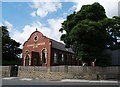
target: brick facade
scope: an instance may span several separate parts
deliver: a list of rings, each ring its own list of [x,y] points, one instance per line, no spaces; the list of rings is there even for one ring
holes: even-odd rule
[[[45,36],[40,32],[38,31],[36,31],[32,33],[28,40],[24,43],[23,47],[22,58],[22,62],[24,63],[21,63],[25,66],[46,66],[61,65],[73,65],[75,64],[74,53],[71,48],[65,48],[64,44],[61,43],[51,39]]]

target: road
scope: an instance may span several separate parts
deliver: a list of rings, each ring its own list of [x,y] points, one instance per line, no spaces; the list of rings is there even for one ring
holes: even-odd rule
[[[87,82],[89,81],[79,81],[81,82],[75,81],[70,81],[72,82],[64,81],[51,81],[39,80],[25,79],[21,79],[16,78],[12,79],[2,79],[2,87],[120,87],[118,83],[116,82],[105,82],[93,81]]]

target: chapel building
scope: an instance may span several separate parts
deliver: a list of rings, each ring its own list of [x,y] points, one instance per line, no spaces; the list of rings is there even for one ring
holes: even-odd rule
[[[76,61],[74,57],[74,53],[72,49],[70,48],[65,48],[65,45],[59,42],[49,38],[45,36],[40,32],[36,30],[36,31],[32,33],[28,40],[23,44],[22,58],[22,62],[23,66],[48,66],[63,65],[75,65],[76,63]]]

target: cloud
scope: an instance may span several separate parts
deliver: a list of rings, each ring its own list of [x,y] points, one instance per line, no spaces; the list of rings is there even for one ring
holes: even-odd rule
[[[30,36],[36,29],[37,27],[37,30],[41,32],[42,33],[44,33],[42,34],[50,38],[60,42],[63,42],[61,41],[60,40],[60,36],[62,35],[59,31],[60,27],[61,29],[61,23],[66,19],[60,18],[56,18],[58,19],[48,19],[47,22],[48,24],[47,25],[43,24],[42,25],[40,21],[35,21],[31,24],[29,26],[29,24],[24,26],[22,30],[22,31],[17,30],[19,29],[14,29],[13,25],[7,21],[8,22],[4,22],[8,24],[13,28],[11,28],[11,32],[9,33],[12,35],[10,35],[12,39],[16,40],[16,41],[21,43],[22,45],[20,47],[21,49],[23,44],[26,40],[27,42],[27,40]]]
[[[81,9],[82,5],[91,4],[95,3],[93,2],[98,2],[105,8],[106,14],[108,17],[118,16],[118,1],[120,0],[72,0],[70,1],[75,3],[75,4],[71,9],[73,8],[77,11],[79,11]],[[75,9],[75,8],[76,8],[77,9]]]
[[[47,20],[49,25],[49,28],[51,28],[51,33],[50,34],[52,38],[58,41],[60,41],[61,32],[60,34],[59,30],[61,27],[61,22],[62,24],[65,19],[61,18],[57,18],[59,19],[49,19]],[[52,35],[52,33],[53,33],[53,34]]]
[[[45,17],[48,13],[48,11],[43,9],[38,8],[36,13],[38,14],[36,15],[41,17],[41,18]]]
[[[118,9],[118,14],[120,17],[120,2],[119,0]]]
[[[75,11],[77,8],[77,4],[76,4],[72,6],[68,11]]]
[[[57,11],[58,8],[59,10],[62,6],[63,5],[59,2],[32,2],[32,3],[31,7],[35,9],[37,9],[30,14],[34,17],[37,16],[38,16],[42,18],[48,15],[48,13]]]
[[[8,31],[11,32],[13,28],[13,25],[7,21],[5,19],[3,22],[3,25],[7,26]]]
[[[0,27],[3,26],[2,22],[1,24],[0,22]]]
[[[103,6],[104,6],[106,13],[107,16],[109,17],[118,16],[118,4],[119,0],[65,0],[62,2],[72,2],[76,4],[68,10],[71,11],[75,11],[73,10],[78,11],[81,9],[82,5],[91,4],[95,3],[93,2],[98,2]],[[34,1],[31,7],[34,8],[38,9],[36,11],[37,15],[36,16],[44,17],[50,12],[52,11],[49,9],[53,9],[53,12],[57,10],[57,9],[62,7],[61,2],[60,4],[60,0],[51,2],[48,0],[48,2],[42,2],[43,1],[39,2],[41,1],[32,0]],[[46,4],[47,3],[48,3],[48,4]],[[49,5],[48,5],[49,4],[51,4]]]
[[[36,15],[36,11],[33,11],[30,15],[33,17],[37,16]]]
[[[22,43],[23,44],[28,38],[32,33],[33,32],[35,31],[36,27],[29,25],[25,25],[21,33],[19,30],[17,30],[13,31],[13,35],[12,33],[11,38],[12,38],[18,42]],[[28,31],[29,31],[29,32],[28,33]]]
[[[6,25],[8,27],[8,31],[9,31],[11,35],[10,36],[18,42],[22,43],[23,44],[36,29],[37,27],[38,31],[40,31],[44,35],[50,38],[55,40],[60,41],[60,36],[62,35],[59,31],[60,27],[61,29],[61,23],[66,19],[63,19],[63,17],[61,18],[57,18],[47,19],[47,24],[43,24],[39,21],[34,21],[33,23],[25,25],[24,26],[21,30],[14,29],[13,25],[7,21],[3,21],[4,25]],[[63,5],[59,2],[32,2],[31,8],[35,9],[34,10],[30,15],[34,17],[37,16],[44,17],[48,15],[49,13],[54,12],[61,8],[62,6]],[[117,8],[118,10],[117,1],[119,0],[113,0],[115,1],[109,0],[104,0],[106,1],[100,0],[98,2],[105,7],[106,11],[108,17],[112,17],[113,15],[117,15]],[[77,10],[75,11],[81,10],[79,9],[83,6],[81,5],[91,4],[95,2],[97,0],[72,0],[70,1],[75,3],[75,4],[70,10],[70,11],[73,10]],[[67,13],[62,14],[65,15],[67,15]],[[22,44],[21,47],[22,49]],[[63,33],[65,33],[64,31]]]

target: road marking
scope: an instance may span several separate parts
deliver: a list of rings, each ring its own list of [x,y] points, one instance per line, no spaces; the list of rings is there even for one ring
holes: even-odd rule
[[[87,82],[89,80],[83,80],[71,79],[64,79],[60,81],[63,82]]]
[[[23,79],[19,79],[22,80],[27,81],[31,81],[33,79],[29,78],[21,78]]]
[[[84,82],[97,83],[118,83],[118,81],[114,81],[104,80],[98,80],[100,81],[96,80],[85,80],[73,79],[64,79],[60,81],[63,82]]]
[[[17,77],[6,77],[4,78],[1,79],[8,80],[15,79]]]
[[[102,80],[98,81],[89,81],[92,82],[103,83],[118,83],[118,81],[109,81],[105,80]]]

